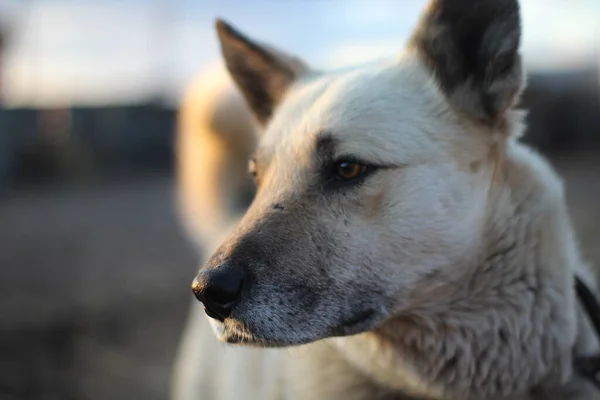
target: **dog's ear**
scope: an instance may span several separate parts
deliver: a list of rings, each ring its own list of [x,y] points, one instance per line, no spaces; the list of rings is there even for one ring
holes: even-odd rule
[[[501,118],[505,111],[515,105],[524,85],[523,73],[519,51],[521,31],[520,25],[519,6],[517,0],[430,0],[409,43],[417,52],[439,84],[452,107],[474,119],[493,124]]]
[[[306,64],[297,58],[286,54],[267,45],[257,43],[243,34],[221,19],[217,19],[216,26],[225,63],[233,79],[239,88],[258,121],[263,126],[268,122],[276,106],[280,102],[290,85],[294,82],[308,70]]]

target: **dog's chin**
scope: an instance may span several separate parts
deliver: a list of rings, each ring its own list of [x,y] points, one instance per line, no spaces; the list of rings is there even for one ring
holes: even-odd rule
[[[267,337],[261,335],[248,328],[246,324],[236,320],[228,318],[224,322],[208,317],[213,331],[218,340],[228,344],[270,348],[296,346],[307,344],[323,339],[334,337],[348,336],[363,333],[372,329],[376,326],[380,319],[374,311],[370,310],[343,321],[343,322],[321,332],[295,332],[292,337],[286,336],[278,337],[272,334]]]
[[[218,340],[224,343],[235,345],[239,345],[255,347],[273,348],[282,347],[295,346],[310,343],[320,339],[319,337],[302,338],[296,337],[292,339],[288,338],[281,338],[272,336],[267,338],[253,332],[243,324],[237,321],[229,319],[224,322],[219,321],[209,317],[209,319],[213,332]]]

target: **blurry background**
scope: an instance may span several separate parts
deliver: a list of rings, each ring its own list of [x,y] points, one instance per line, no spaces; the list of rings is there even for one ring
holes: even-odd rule
[[[396,53],[408,36],[425,1],[379,0],[119,0],[0,0],[0,399],[166,399],[171,364],[190,298],[189,284],[196,267],[196,257],[180,231],[173,212],[172,147],[176,106],[186,85],[200,69],[219,57],[212,21],[219,15],[249,34],[295,52],[319,67],[329,67]],[[548,155],[566,179],[569,203],[586,255],[600,266],[600,138],[599,73],[600,1],[523,0],[523,50],[530,77],[524,104],[530,109],[528,141]]]

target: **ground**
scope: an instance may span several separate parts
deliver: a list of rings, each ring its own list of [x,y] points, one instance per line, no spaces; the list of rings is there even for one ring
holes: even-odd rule
[[[169,178],[160,176],[109,183],[88,184],[74,188],[40,187],[20,189],[7,194],[0,202],[0,289],[0,313],[3,321],[0,332],[0,399],[103,399],[166,399],[171,364],[191,295],[190,286],[196,261],[175,220],[172,203],[173,184]]]
[[[191,295],[189,288],[196,266],[196,257],[182,235],[173,211],[173,181],[168,175],[98,182],[66,187],[51,185],[28,187],[11,190],[0,197],[0,309],[0,355],[0,399],[40,400],[53,399],[120,400],[140,399],[149,400],[167,399],[171,365]],[[566,181],[569,204],[586,256],[600,265],[600,161],[596,155],[575,155],[553,160]]]

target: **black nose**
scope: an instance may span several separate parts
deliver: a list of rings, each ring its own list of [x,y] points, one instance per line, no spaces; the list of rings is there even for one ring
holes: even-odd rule
[[[230,265],[202,271],[197,275],[192,285],[192,290],[196,298],[204,304],[205,310],[210,317],[222,321],[230,315],[233,308],[239,300],[240,295],[244,278],[244,273],[242,268],[238,268]]]

